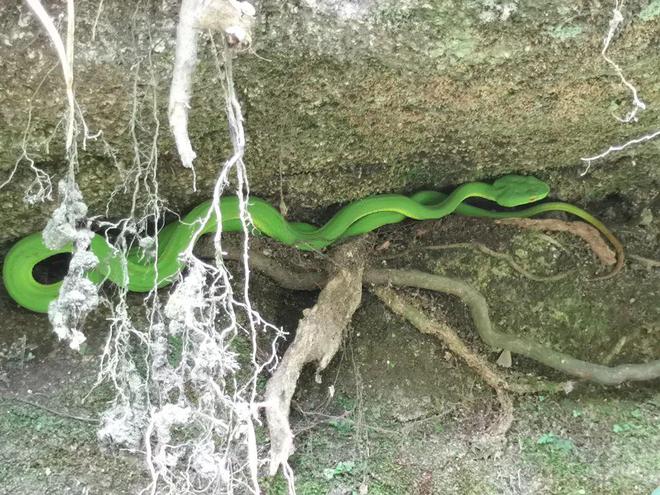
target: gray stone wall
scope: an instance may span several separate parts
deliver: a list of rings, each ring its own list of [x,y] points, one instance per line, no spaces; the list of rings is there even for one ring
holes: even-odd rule
[[[446,187],[466,181],[492,178],[508,172],[534,173],[550,183],[556,198],[594,205],[613,194],[634,214],[658,191],[660,140],[631,148],[594,164],[589,174],[581,178],[582,158],[660,128],[660,0],[626,2],[624,21],[608,52],[639,90],[647,108],[636,123],[622,124],[613,117],[630,111],[631,96],[599,53],[613,10],[609,1],[525,1],[263,0],[256,3],[259,19],[254,35],[254,53],[241,55],[236,62],[236,81],[245,112],[248,137],[247,159],[253,193],[278,203],[281,193],[293,218],[305,216],[306,208],[319,209],[379,192],[410,192],[421,188]],[[162,195],[171,209],[186,210],[209,196],[215,173],[229,151],[220,85],[208,39],[202,43],[191,113],[190,135],[198,153],[199,193],[191,193],[191,175],[178,162],[167,124],[166,107],[179,2],[129,2],[105,0],[99,12],[99,2],[77,1],[76,92],[91,132],[102,131],[102,139],[90,140],[81,152],[79,180],[92,214],[105,215],[105,204],[135,159],[130,117],[135,114],[135,137],[148,152],[157,115],[160,124],[159,167]],[[24,5],[5,1],[0,9],[0,181],[9,175],[20,155],[26,125],[30,122],[24,148],[35,164],[57,177],[65,171],[61,120],[65,103],[61,74],[52,49],[39,23]],[[2,223],[0,245],[42,228],[54,204],[26,205],[22,196],[34,177],[27,160],[20,162],[12,183],[1,191]],[[63,2],[50,1],[47,6],[63,27]],[[120,194],[113,204],[112,214],[121,215],[128,207]]]

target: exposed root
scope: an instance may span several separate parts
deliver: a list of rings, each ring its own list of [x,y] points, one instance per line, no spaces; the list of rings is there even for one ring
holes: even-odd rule
[[[440,250],[462,248],[475,249],[489,256],[506,261],[511,267],[515,271],[525,277],[534,281],[543,282],[557,281],[563,279],[572,274],[572,271],[565,272],[549,276],[538,276],[526,270],[517,263],[511,255],[493,250],[481,243],[475,242],[471,242],[469,243],[456,243],[443,245],[439,245],[424,247],[428,250]]]
[[[633,364],[626,364],[610,367],[584,361],[546,347],[534,341],[500,332],[494,329],[489,316],[488,304],[482,294],[465,282],[449,278],[414,270],[368,269],[364,273],[364,282],[380,285],[394,285],[414,287],[446,293],[457,296],[469,307],[475,327],[483,341],[494,348],[502,348],[535,360],[540,363],[573,376],[605,385],[617,385],[627,381],[641,381],[654,379],[660,377],[660,359],[645,363]]]
[[[494,348],[501,349],[524,356],[552,368],[578,378],[606,385],[616,385],[629,381],[642,381],[660,378],[660,359],[644,363],[619,365],[611,367],[588,362],[554,350],[533,341],[495,330],[490,319],[487,301],[481,293],[465,282],[458,280],[415,270],[405,270],[366,268],[363,275],[364,284],[406,286],[446,293],[459,297],[469,308],[477,331],[484,342]],[[253,268],[271,277],[277,282],[298,290],[312,290],[325,282],[325,275],[319,272],[305,273],[297,284],[295,271],[284,269],[279,262],[259,253],[251,252],[250,259]],[[572,387],[572,383],[568,382],[557,387],[550,384],[549,390],[564,388],[567,392]],[[535,390],[535,384],[519,388],[528,392]],[[236,259],[237,253],[228,252],[226,259]]]
[[[193,161],[197,156],[193,149],[188,133],[188,116],[192,83],[192,78],[197,62],[197,40],[198,32],[195,25],[199,12],[202,8],[202,2],[198,0],[182,0],[177,28],[177,36],[175,62],[170,90],[169,105],[169,122],[183,166],[187,168],[193,168]]]
[[[628,257],[637,261],[645,266],[650,269],[655,268],[660,268],[660,261],[648,258],[633,254],[632,254]]]
[[[28,101],[27,116],[27,122],[24,129],[20,147],[21,153],[16,160],[6,180],[0,184],[0,191],[12,181],[20,165],[25,161],[27,163],[34,175],[33,182],[26,188],[23,199],[26,203],[32,205],[38,203],[52,200],[52,179],[50,175],[42,169],[36,166],[34,161],[28,153],[28,138],[30,135],[32,125],[33,101],[35,101],[46,79],[50,76],[51,72],[57,68],[57,65],[53,65],[46,73],[37,86],[31,97]],[[48,138],[44,141],[48,142]]]
[[[78,137],[82,138],[83,150],[87,139],[95,139],[98,135],[90,135],[81,110],[77,104],[74,89],[74,54],[75,14],[74,0],[66,0],[66,35],[63,39],[58,31],[54,21],[40,0],[27,0],[27,3],[43,26],[55,51],[63,76],[67,103],[65,118],[65,146],[68,169],[66,176],[59,182],[60,204],[49,221],[43,233],[44,244],[51,249],[58,249],[70,243],[74,245],[69,271],[64,280],[58,298],[49,305],[49,317],[54,330],[60,338],[69,340],[70,346],[75,349],[86,339],[79,329],[87,314],[97,306],[99,301],[96,286],[85,277],[84,273],[97,264],[97,258],[88,250],[92,236],[87,217],[87,208],[76,182],[76,174],[78,170]],[[50,176],[36,167],[25,151],[25,138],[24,134],[23,153],[14,166],[14,170],[25,156],[35,174],[35,180],[29,187],[25,197],[28,202],[42,201],[50,197],[52,187]],[[30,115],[25,133],[30,129]]]
[[[286,352],[279,366],[267,384],[264,403],[271,440],[270,474],[274,475],[281,466],[289,484],[289,493],[296,493],[288,460],[294,450],[293,435],[289,421],[291,401],[303,366],[309,362],[318,362],[318,372],[325,368],[338,349],[344,332],[360,302],[362,284],[376,285],[370,289],[389,309],[405,318],[422,332],[439,338],[489,385],[495,390],[501,413],[481,441],[501,441],[513,423],[513,403],[510,393],[561,392],[568,393],[574,389],[575,382],[553,383],[510,383],[484,358],[471,351],[452,328],[430,318],[403,296],[394,291],[390,286],[412,287],[455,295],[468,305],[476,329],[483,341],[494,348],[504,349],[504,354],[516,353],[578,378],[606,385],[616,385],[627,381],[648,380],[660,377],[660,359],[646,363],[609,366],[587,362],[548,348],[531,340],[499,332],[493,328],[487,303],[482,294],[465,282],[414,270],[401,270],[364,268],[363,256],[351,255],[353,242],[339,248],[322,268],[332,274],[329,278],[324,271],[302,271],[253,250],[250,253],[251,268],[263,272],[284,287],[299,290],[313,290],[325,284],[317,303],[311,310],[306,310],[299,324],[295,340]],[[243,255],[231,248],[225,255],[225,259],[242,260]],[[605,361],[607,365],[625,344],[625,339],[620,341]],[[208,245],[200,254],[204,256],[212,253]]]
[[[509,429],[513,420],[513,404],[506,390],[508,386],[506,382],[492,367],[486,360],[469,349],[462,340],[451,327],[428,317],[405,297],[388,287],[378,286],[371,290],[390,310],[406,319],[422,333],[435,336],[446,344],[450,351],[462,358],[470,368],[474,370],[488,385],[494,389],[501,407],[501,416],[489,431],[491,435],[498,437],[503,436]]]
[[[566,221],[555,219],[539,219],[517,218],[505,219],[495,221],[499,224],[513,225],[522,228],[543,231],[550,231],[567,232],[575,235],[583,239],[589,246],[593,252],[603,264],[608,266],[615,265],[617,261],[617,254],[607,244],[603,239],[597,229],[587,223],[579,221]]]
[[[68,243],[73,243],[74,249],[69,265],[69,269],[63,280],[58,297],[49,304],[48,311],[49,320],[59,339],[68,341],[71,348],[78,350],[86,338],[80,329],[87,315],[99,305],[99,299],[97,286],[84,275],[98,264],[98,258],[88,250],[93,234],[85,224],[87,209],[76,183],[62,180],[59,186],[62,203],[54,212],[43,232],[44,244],[51,249],[59,249]]]
[[[385,286],[372,287],[372,292],[393,312],[403,317],[415,326],[420,332],[437,337],[446,344],[450,351],[462,358],[470,368],[477,372],[489,386],[496,390],[504,387],[504,380],[491,366],[486,360],[471,351],[451,327],[445,324],[428,317],[409,300],[392,289]]]
[[[628,123],[633,121],[637,121],[637,113],[646,109],[645,103],[639,98],[637,89],[625,76],[620,66],[610,58],[607,52],[613,38],[620,25],[624,20],[622,11],[624,0],[616,0],[612,18],[609,23],[609,29],[603,41],[603,46],[601,52],[603,58],[614,70],[619,77],[622,84],[631,92],[633,107],[625,117],[616,117],[621,123]]]
[[[95,418],[73,415],[66,412],[56,410],[34,401],[33,401],[14,395],[10,396],[0,396],[0,400],[4,399],[18,402],[23,403],[36,408],[41,409],[51,414],[65,418],[87,423],[98,424],[99,420]]]
[[[188,132],[188,119],[193,75],[197,64],[197,52],[198,34],[201,29],[223,32],[228,46],[243,48],[249,46],[251,39],[250,30],[255,13],[254,8],[247,2],[232,0],[182,0],[177,29],[177,36],[175,62],[170,90],[169,109],[169,122],[182,163],[184,167],[193,169],[193,162],[197,156],[191,143]]]
[[[327,266],[321,266],[315,271],[304,271],[287,263],[282,262],[254,249],[250,249],[249,256],[249,263],[251,268],[265,275],[270,278],[283,288],[293,290],[309,291],[322,289],[328,281]],[[201,258],[211,259],[216,255],[211,236],[205,236],[196,243],[194,253]],[[230,244],[227,240],[223,246],[225,250],[222,257],[226,260],[241,261],[242,257],[241,248],[235,244]]]
[[[159,242],[150,227],[160,225],[164,209],[158,186],[158,148],[160,123],[150,44],[146,50],[136,42],[135,52],[142,55],[135,67],[132,111],[129,129],[134,147],[133,167],[123,174],[123,183],[116,192],[130,195],[131,211],[129,217],[107,227],[120,232],[113,241],[124,265],[124,276],[128,277],[126,261],[132,246],[139,239],[141,252],[154,267],[154,289],[146,296],[143,315],[129,312],[125,289],[116,288],[117,296],[110,307],[112,313],[110,330],[104,351],[99,379],[113,382],[117,398],[103,416],[99,438],[104,442],[138,452],[144,456],[151,482],[139,493],[183,495],[193,493],[260,493],[258,471],[262,461],[258,453],[255,425],[260,419],[256,402],[257,376],[275,362],[275,341],[283,336],[281,331],[262,319],[252,306],[248,296],[250,275],[247,265],[249,218],[246,207],[249,193],[244,159],[245,141],[242,111],[234,88],[231,51],[225,42],[219,50],[211,36],[211,45],[223,91],[232,153],[220,168],[213,191],[213,207],[195,229],[201,230],[214,215],[221,225],[220,199],[234,178],[243,236],[239,251],[245,277],[238,285],[222,261],[221,230],[212,235],[210,247],[215,264],[202,262],[192,255],[193,242],[186,248],[180,259],[186,265],[168,299],[157,293]],[[263,332],[271,336],[272,353],[258,354],[257,335]],[[138,96],[144,81],[150,85],[150,97],[144,104]],[[249,345],[250,356],[235,351],[240,343]],[[137,118],[151,113],[151,121]]]
[[[638,118],[637,113],[646,109],[646,104],[639,98],[637,88],[625,76],[622,69],[615,61],[611,59],[607,52],[616,33],[624,19],[622,12],[624,0],[615,0],[615,4],[609,24],[609,28],[603,40],[601,55],[605,61],[609,64],[618,76],[622,84],[627,88],[631,95],[632,101],[632,108],[625,117],[614,116],[619,122],[624,123],[637,122]],[[660,130],[655,130],[636,138],[631,139],[625,143],[611,146],[606,150],[596,155],[581,158],[581,160],[586,166],[579,176],[585,176],[589,171],[593,162],[604,158],[613,153],[619,152],[631,146],[643,143],[654,139],[660,136]]]
[[[613,153],[616,153],[624,150],[632,146],[644,143],[660,137],[660,129],[658,130],[652,131],[644,135],[629,140],[624,143],[610,146],[608,149],[596,155],[583,158],[580,159],[587,164],[587,165],[584,171],[580,173],[580,177],[587,174],[591,166],[592,162],[602,159]]]
[[[319,372],[325,368],[338,350],[344,333],[361,301],[365,244],[364,240],[342,245],[332,254],[332,260],[337,268],[320,294],[316,306],[304,311],[304,316],[299,323],[294,341],[285,353],[281,362],[267,383],[264,402],[271,442],[270,459],[270,474],[274,476],[281,465],[285,473],[289,470],[288,459],[294,450],[293,436],[289,423],[289,411],[296,384],[304,365],[310,362],[317,362],[317,380],[319,380]]]
[[[68,105],[67,109],[66,128],[66,147],[67,153],[71,153],[75,132],[75,108],[74,81],[73,64],[74,60],[73,55],[74,33],[74,4],[73,0],[67,0],[67,29],[66,46],[59,33],[52,18],[45,9],[39,0],[27,0],[28,4],[45,28],[52,43],[58,57],[63,74],[65,85],[67,101]]]

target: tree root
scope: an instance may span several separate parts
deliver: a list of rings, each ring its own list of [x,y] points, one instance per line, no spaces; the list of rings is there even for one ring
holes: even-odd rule
[[[288,458],[294,452],[293,435],[289,422],[290,405],[301,370],[306,363],[318,362],[317,374],[326,367],[339,348],[344,330],[349,324],[361,300],[362,284],[370,284],[372,292],[392,311],[402,316],[422,332],[433,335],[445,342],[451,351],[458,355],[495,390],[501,407],[500,417],[488,433],[496,438],[502,438],[513,422],[513,404],[509,393],[572,391],[574,382],[530,384],[508,383],[487,361],[470,350],[452,328],[428,317],[403,296],[392,290],[390,286],[411,287],[445,293],[458,297],[468,306],[476,329],[482,340],[490,346],[521,355],[580,379],[607,385],[617,385],[627,381],[643,381],[660,377],[660,360],[637,364],[624,364],[610,367],[581,360],[524,338],[499,332],[493,328],[486,299],[479,291],[462,281],[414,270],[365,268],[365,262],[367,241],[363,239],[345,244],[335,250],[321,271],[308,271],[290,266],[253,250],[249,253],[252,268],[265,274],[283,287],[296,290],[314,290],[323,286],[316,306],[303,312],[304,316],[299,323],[295,340],[287,350],[280,364],[267,384],[264,403],[271,441],[270,472],[273,476],[281,465],[285,473],[290,473]],[[224,259],[241,259],[242,251],[229,248]],[[203,256],[207,250],[201,242],[198,252]]]
[[[557,281],[565,278],[573,273],[573,271],[569,271],[549,276],[541,276],[530,273],[519,265],[510,254],[499,252],[491,249],[482,243],[476,242],[469,242],[465,243],[457,243],[442,245],[427,246],[423,249],[432,250],[440,250],[462,248],[475,249],[489,256],[506,261],[510,265],[512,269],[528,279],[539,282],[544,282]]]
[[[320,381],[319,374],[329,363],[339,348],[343,335],[361,301],[364,264],[365,242],[362,240],[340,246],[333,254],[331,258],[336,269],[321,292],[315,306],[303,312],[304,316],[299,323],[294,341],[288,348],[274,373],[267,383],[264,402],[271,442],[270,457],[270,474],[274,476],[281,465],[285,473],[288,469],[288,459],[294,450],[293,437],[289,422],[289,411],[296,384],[304,365],[310,362],[317,362],[317,380]],[[282,276],[283,272],[278,272],[278,276]]]
[[[660,261],[640,256],[640,255],[631,254],[629,257],[637,261],[641,264],[645,266],[649,269],[658,268],[660,268]]]
[[[464,282],[415,270],[367,269],[364,273],[364,282],[379,285],[392,285],[413,287],[446,293],[459,297],[469,308],[477,331],[484,342],[495,348],[502,348],[535,360],[540,363],[573,376],[605,385],[617,385],[627,381],[643,381],[660,377],[660,360],[637,364],[626,364],[610,367],[584,361],[546,347],[534,341],[500,332],[494,329],[489,315],[487,302],[481,293]]]
[[[251,247],[249,253],[249,264],[251,268],[267,276],[277,283],[280,287],[291,290],[310,291],[322,289],[328,282],[327,266],[323,265],[314,270],[296,266],[289,262],[283,262],[269,256]],[[205,236],[196,243],[194,253],[201,258],[213,259],[216,254],[212,236]],[[227,240],[223,240],[224,260],[242,261],[242,249],[238,244],[234,244]]]
[[[463,341],[451,327],[428,317],[403,296],[388,287],[379,286],[372,288],[372,291],[390,310],[406,319],[421,332],[427,334],[435,336],[446,344],[450,351],[462,358],[486,383],[496,391],[498,400],[501,406],[501,417],[490,431],[493,436],[500,437],[507,432],[513,422],[513,404],[506,390],[510,387],[507,383],[491,366],[486,360],[469,349]]]
[[[570,355],[556,351],[531,340],[500,332],[494,329],[491,321],[487,302],[482,294],[465,282],[416,270],[406,270],[366,268],[363,275],[363,282],[376,285],[388,285],[412,287],[450,294],[460,298],[469,308],[476,329],[482,340],[491,347],[506,350],[526,357],[571,376],[605,385],[617,385],[629,381],[644,381],[660,378],[660,359],[638,364],[623,364],[610,367],[577,359]],[[324,285],[327,276],[321,272],[306,273],[296,282],[297,272],[291,269],[282,269],[282,263],[256,252],[252,252],[250,258],[253,268],[271,277],[279,284],[300,290],[311,290]],[[230,259],[238,254],[230,251],[226,258]]]
[[[566,221],[555,219],[539,219],[517,218],[505,219],[497,220],[496,223],[510,225],[533,230],[568,232],[582,238],[589,246],[592,251],[605,266],[613,266],[617,261],[617,255],[607,244],[602,238],[598,229],[582,221]]]

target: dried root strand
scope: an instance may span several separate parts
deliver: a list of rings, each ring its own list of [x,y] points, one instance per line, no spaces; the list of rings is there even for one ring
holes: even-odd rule
[[[304,365],[311,362],[317,362],[317,379],[321,380],[318,374],[327,366],[339,348],[344,333],[361,301],[362,291],[362,275],[364,268],[364,240],[342,245],[332,254],[332,260],[337,268],[321,292],[315,306],[303,312],[304,316],[299,323],[294,341],[285,353],[282,360],[267,384],[264,402],[271,442],[270,461],[270,474],[274,475],[281,465],[286,473],[288,466],[288,459],[294,450],[293,437],[289,422],[289,411],[296,384]]]
[[[175,62],[170,89],[169,106],[169,122],[183,166],[192,169],[196,156],[188,132],[188,118],[192,88],[192,80],[198,60],[197,50],[199,30],[221,31],[224,35],[227,45],[231,48],[245,48],[251,44],[251,29],[255,13],[254,8],[248,2],[232,0],[183,0],[180,9],[176,43]]]
[[[577,236],[584,240],[603,265],[610,266],[616,264],[617,259],[617,255],[605,242],[596,228],[582,221],[566,221],[555,219],[535,219],[514,218],[498,220],[495,222],[499,224],[511,225],[522,228],[540,231],[546,231],[567,232]]]
[[[457,355],[487,383],[496,392],[501,408],[500,418],[489,432],[494,436],[501,437],[509,430],[513,420],[513,407],[511,399],[507,393],[508,385],[502,376],[500,376],[486,360],[471,350],[467,346],[452,328],[427,316],[404,297],[391,288],[383,286],[372,287],[372,291],[387,308],[406,319],[421,332],[436,337],[446,344],[450,351]]]

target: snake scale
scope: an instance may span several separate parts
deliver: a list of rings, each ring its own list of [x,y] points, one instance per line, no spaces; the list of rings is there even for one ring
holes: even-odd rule
[[[303,223],[289,222],[272,206],[264,200],[251,197],[248,202],[248,210],[253,225],[259,232],[280,242],[304,250],[320,250],[340,240],[368,232],[387,224],[400,222],[406,218],[421,220],[438,219],[453,213],[466,216],[493,218],[527,218],[551,211],[564,211],[577,216],[596,227],[617,250],[617,263],[611,274],[618,272],[623,264],[623,247],[616,237],[598,219],[576,206],[561,202],[539,203],[522,210],[491,211],[464,203],[467,198],[478,197],[492,201],[507,209],[537,202],[549,195],[549,186],[533,176],[507,175],[491,183],[472,182],[460,186],[449,194],[431,191],[423,191],[410,196],[392,194],[374,195],[346,205],[321,227]],[[207,201],[194,208],[181,220],[168,225],[159,232],[159,252],[155,262],[146,259],[139,248],[132,248],[124,262],[102,235],[94,234],[90,248],[100,261],[97,267],[87,273],[88,278],[97,285],[109,280],[122,287],[125,283],[124,266],[127,270],[127,289],[136,292],[149,292],[155,285],[162,287],[171,284],[184,265],[179,256],[198,236],[217,231],[217,217],[208,214],[211,202]],[[19,305],[36,312],[47,312],[50,302],[57,298],[62,282],[42,283],[36,280],[33,272],[36,265],[55,255],[73,251],[70,245],[58,250],[51,250],[44,245],[41,233],[37,232],[18,241],[10,250],[4,260],[3,280],[8,293]],[[237,197],[222,197],[220,204],[223,232],[241,231],[239,204]],[[201,228],[200,222],[208,217],[209,221]]]

